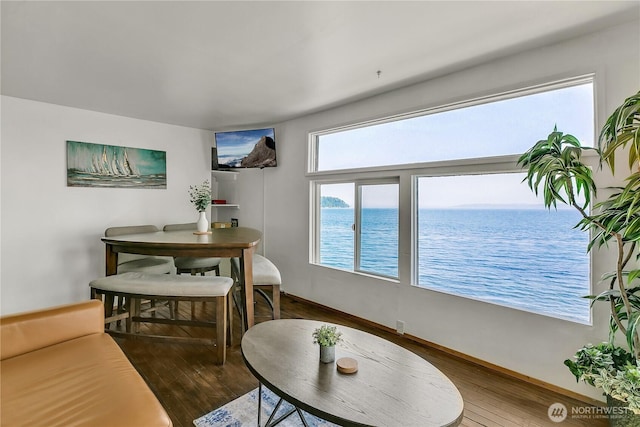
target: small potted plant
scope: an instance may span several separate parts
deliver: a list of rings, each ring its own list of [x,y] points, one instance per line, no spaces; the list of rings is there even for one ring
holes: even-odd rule
[[[323,325],[315,330],[312,335],[314,339],[314,344],[319,344],[320,348],[320,361],[323,363],[332,363],[335,359],[335,345],[341,341],[342,333],[338,331],[336,326]]]
[[[201,233],[207,232],[209,228],[209,223],[206,214],[206,210],[211,202],[211,191],[209,181],[205,180],[201,185],[189,187],[190,202],[193,204],[199,213],[199,217],[197,221],[197,231]]]

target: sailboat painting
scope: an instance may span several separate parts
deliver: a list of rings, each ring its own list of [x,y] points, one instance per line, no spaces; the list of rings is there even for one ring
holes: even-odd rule
[[[67,186],[76,187],[115,187],[138,188],[166,189],[166,152],[162,151],[71,141],[67,141]]]

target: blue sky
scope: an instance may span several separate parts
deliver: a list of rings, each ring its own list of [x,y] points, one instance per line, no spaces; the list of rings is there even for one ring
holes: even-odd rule
[[[594,146],[594,123],[593,84],[587,83],[546,92],[386,123],[321,136],[319,147],[319,170],[327,170],[495,156],[522,154],[540,139],[545,139],[557,124],[559,131],[575,135],[584,146]],[[466,200],[471,204],[487,203],[504,204],[537,204],[541,202],[535,198],[524,182],[520,184],[523,175],[507,178],[502,174],[477,177],[452,177],[429,180],[438,185],[429,185],[423,180],[420,199],[424,204],[420,207],[437,206],[442,207],[459,205],[461,200]],[[353,198],[351,192],[335,187],[335,194],[324,194],[342,198],[352,206]],[[381,194],[380,201],[392,196]]]
[[[328,170],[394,164],[400,164],[523,153],[537,141],[546,137],[557,124],[559,131],[574,134],[584,145],[593,146],[594,132],[593,85],[589,83],[577,86],[448,111],[320,136],[318,170]]]

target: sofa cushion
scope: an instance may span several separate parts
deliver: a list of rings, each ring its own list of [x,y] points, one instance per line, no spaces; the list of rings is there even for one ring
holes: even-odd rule
[[[103,306],[99,301],[92,300],[88,301],[7,316],[0,318],[0,361],[9,358],[64,341],[91,334],[100,334],[104,332],[104,311]]]
[[[105,334],[94,334],[60,343],[4,360],[0,364],[0,385],[2,392],[2,406],[0,421],[1,426],[150,426],[172,426],[171,420],[141,377],[112,338]]]

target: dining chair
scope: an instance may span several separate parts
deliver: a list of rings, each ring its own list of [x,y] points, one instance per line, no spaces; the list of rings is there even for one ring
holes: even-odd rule
[[[261,255],[257,254],[253,254],[253,260],[252,264],[254,293],[263,298],[270,308],[272,313],[272,319],[280,319],[280,296],[281,276],[280,272],[273,262]],[[235,286],[234,287],[233,297],[235,305],[242,318],[242,306],[238,298],[238,294],[240,290],[240,278],[241,276],[239,258],[231,258],[231,271]],[[271,290],[271,297],[264,291]]]
[[[123,253],[119,253],[118,260],[117,273],[122,273],[134,271],[149,273],[163,274],[167,274],[172,272],[174,265],[173,261],[171,257],[160,257]],[[110,227],[105,230],[105,237],[113,237],[128,234],[134,234],[151,233],[160,231],[155,225],[140,225],[138,226],[130,226]]]
[[[214,271],[216,276],[220,276],[220,267],[221,258],[215,257],[209,257],[205,258],[201,257],[174,257],[174,263],[177,275],[178,274],[188,273],[192,275],[201,274],[199,275],[204,276],[206,272]],[[168,224],[163,227],[163,231],[170,231],[197,230],[197,223],[182,223],[180,224]],[[192,320],[195,316],[195,302],[191,302],[191,314]],[[177,316],[178,303],[176,300],[175,305],[176,305],[175,310]]]
[[[203,275],[209,271],[215,271],[216,275],[220,276],[220,271],[219,266],[222,258],[212,257],[208,258],[196,257],[175,257],[174,260],[177,274],[187,273],[194,275],[198,274]],[[197,226],[196,223],[186,223],[182,224],[169,224],[164,226],[163,230],[168,231],[197,230]]]

